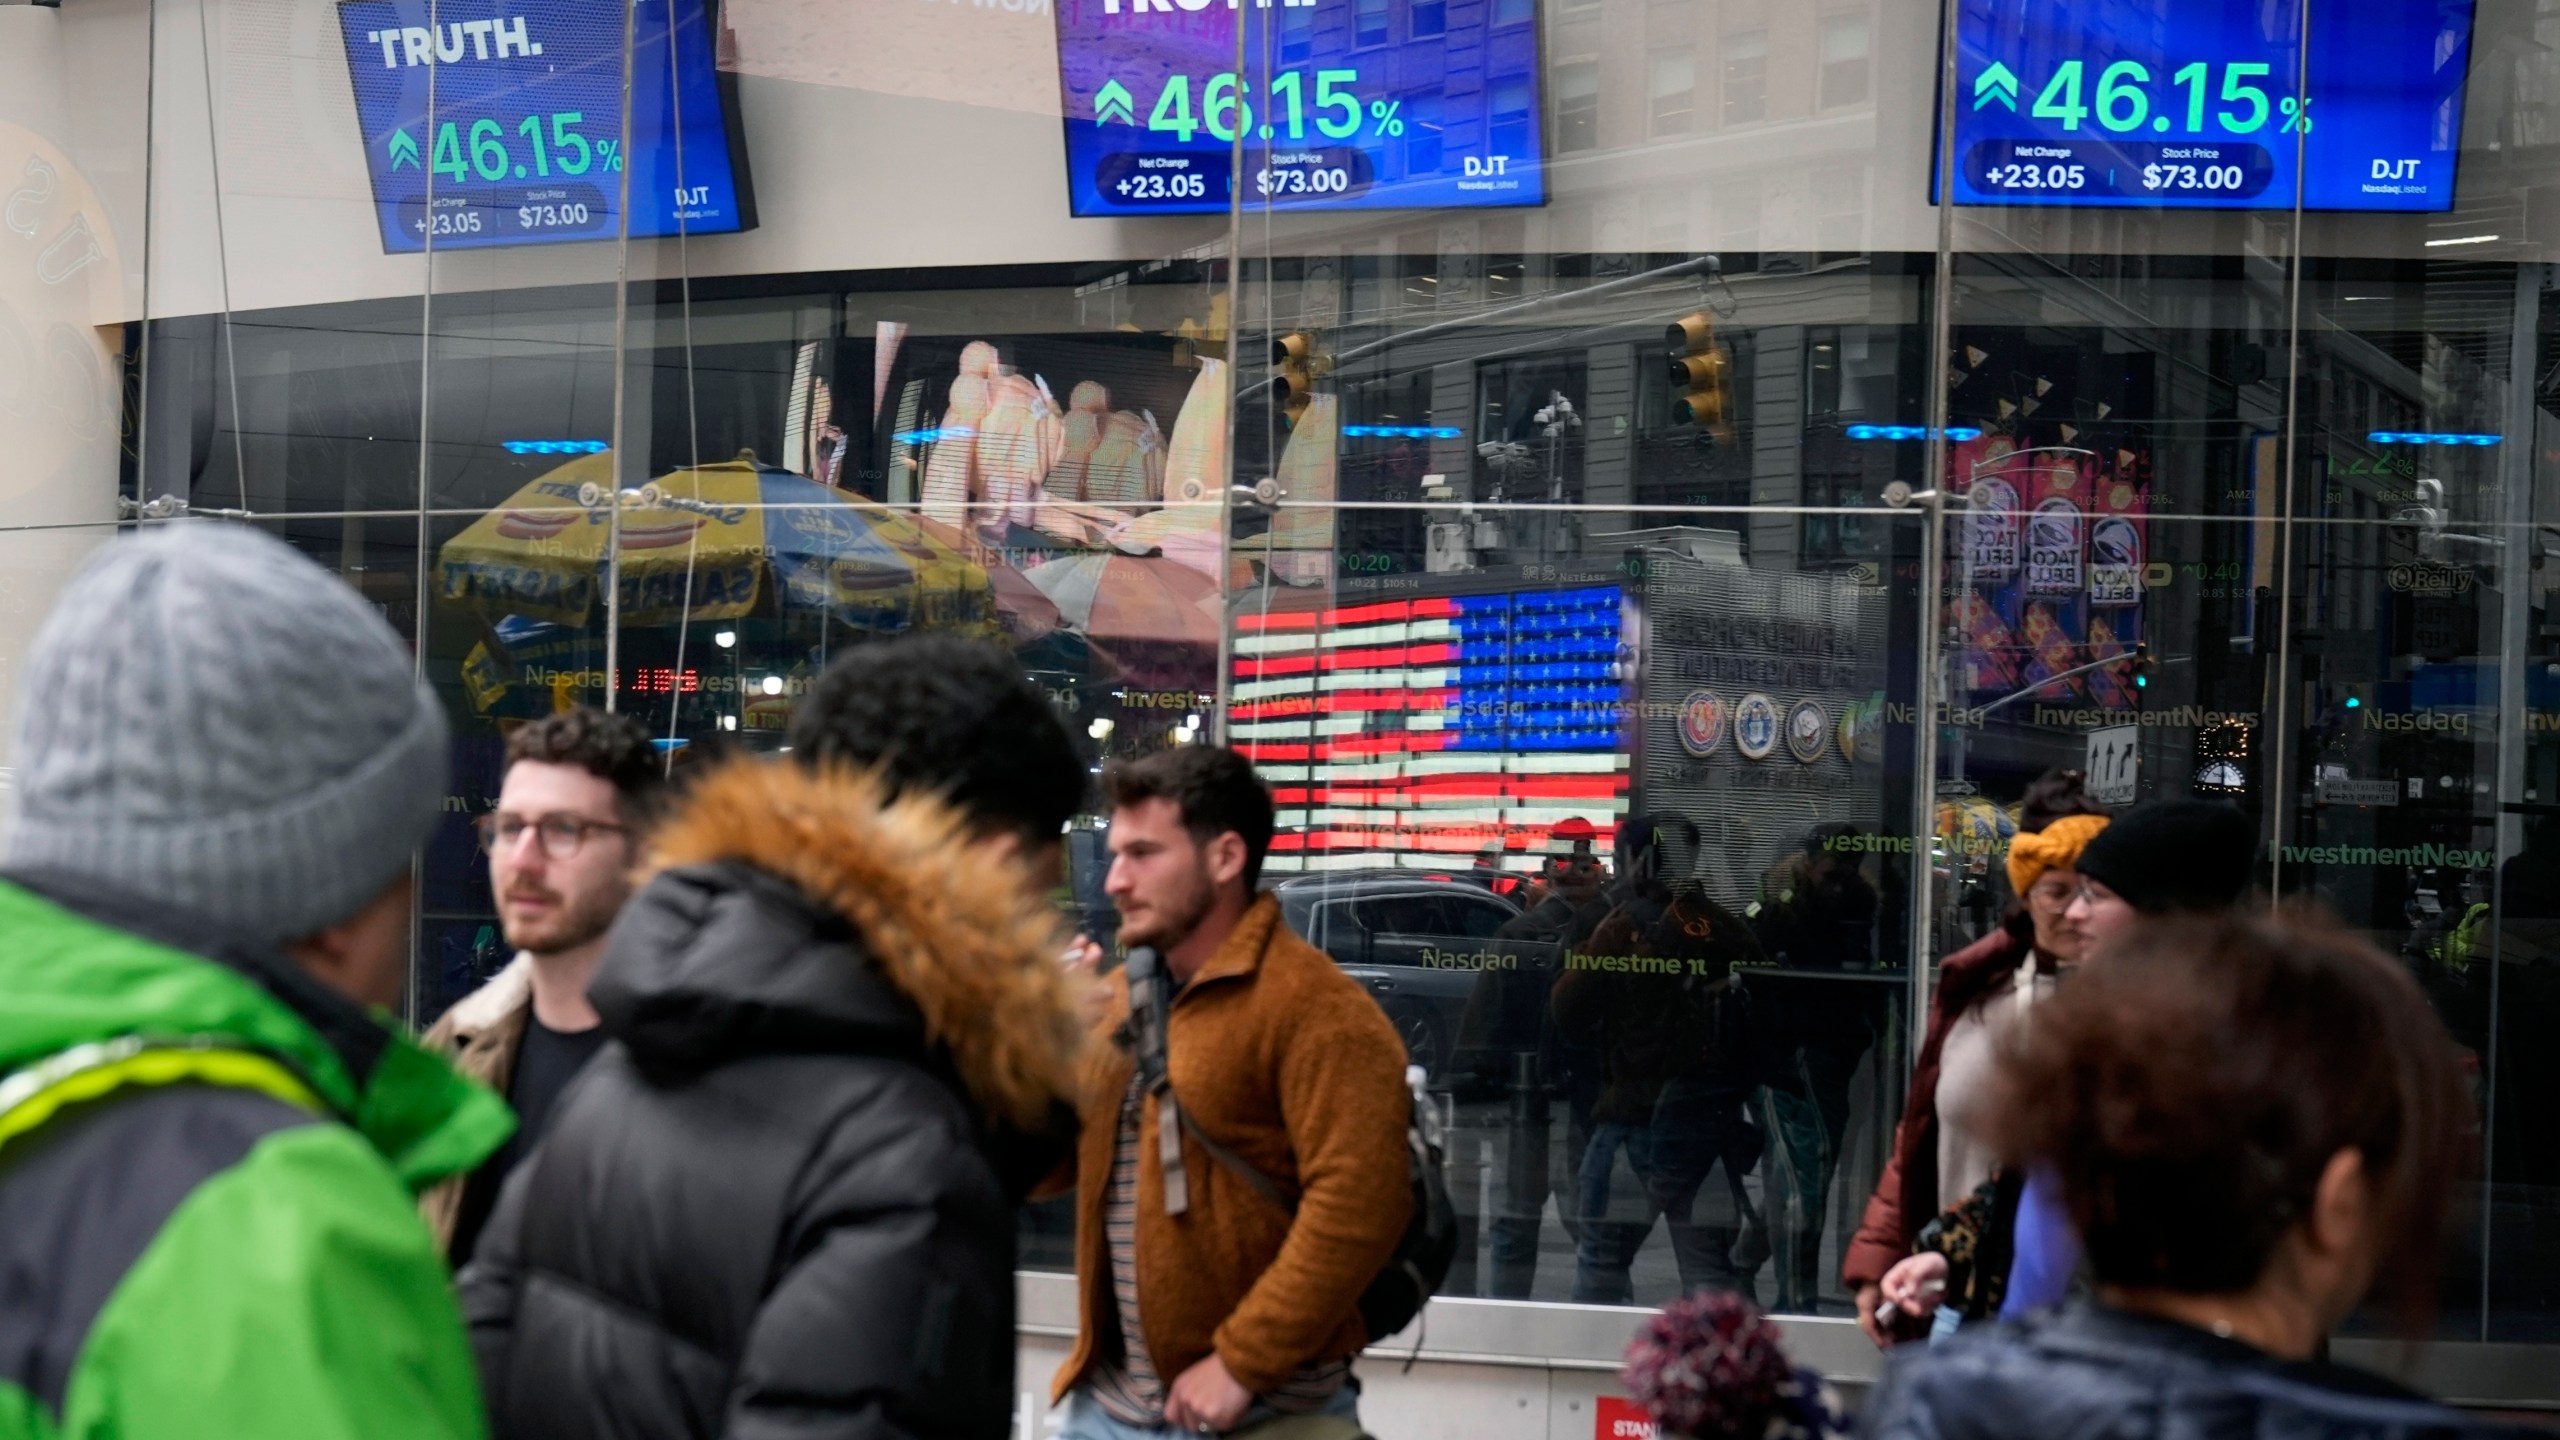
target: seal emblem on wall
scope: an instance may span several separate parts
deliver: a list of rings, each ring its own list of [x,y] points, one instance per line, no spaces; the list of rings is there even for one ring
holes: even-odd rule
[[[1781,728],[1779,712],[1772,699],[1763,693],[1754,692],[1744,696],[1735,707],[1733,722],[1737,750],[1748,759],[1757,760],[1766,759],[1777,745]]]
[[[1810,764],[1819,759],[1831,743],[1831,720],[1827,708],[1815,699],[1805,698],[1797,701],[1788,712],[1785,735],[1789,750],[1800,762]]]
[[[1716,750],[1723,741],[1728,723],[1727,705],[1715,691],[1702,689],[1690,692],[1678,716],[1679,737],[1684,748],[1690,755],[1703,757]]]

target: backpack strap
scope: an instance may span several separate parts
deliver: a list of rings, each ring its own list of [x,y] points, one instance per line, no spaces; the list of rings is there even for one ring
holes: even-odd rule
[[[1137,1061],[1145,1092],[1155,1097],[1158,1105],[1159,1159],[1166,1214],[1181,1215],[1188,1209],[1188,1182],[1180,1139],[1186,1131],[1216,1162],[1228,1168],[1261,1195],[1294,1218],[1297,1206],[1267,1174],[1206,1134],[1180,1105],[1171,1088],[1167,1051],[1169,1027],[1170,986],[1159,955],[1150,947],[1134,948],[1126,961]]]
[[[1139,1072],[1145,1092],[1156,1097],[1159,1115],[1159,1160],[1163,1205],[1168,1216],[1180,1216],[1188,1210],[1188,1183],[1181,1143],[1184,1116],[1170,1088],[1166,1042],[1169,1011],[1168,979],[1159,954],[1149,946],[1133,949],[1125,963]]]
[[[1276,1182],[1264,1172],[1206,1134],[1186,1112],[1177,1112],[1178,1123],[1213,1159],[1233,1172],[1272,1204],[1294,1217],[1298,1208],[1297,1203],[1287,1197]]]
[[[197,1083],[258,1092],[316,1115],[331,1114],[330,1108],[303,1078],[277,1059],[208,1037],[154,1041],[137,1035],[73,1046],[0,1078],[0,1152],[37,1130],[65,1110],[131,1087]]]

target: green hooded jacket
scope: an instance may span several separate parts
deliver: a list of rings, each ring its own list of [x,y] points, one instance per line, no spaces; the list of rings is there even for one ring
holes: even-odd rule
[[[0,1440],[473,1440],[487,1425],[450,1281],[412,1198],[420,1186],[480,1163],[514,1126],[504,1102],[261,946],[224,940],[200,922],[76,879],[14,876],[0,885],[0,1296]]]

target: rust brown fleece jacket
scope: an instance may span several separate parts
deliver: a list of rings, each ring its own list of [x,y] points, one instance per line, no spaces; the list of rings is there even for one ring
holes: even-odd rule
[[[1406,1057],[1396,1033],[1367,992],[1281,922],[1276,900],[1258,899],[1170,1008],[1168,1058],[1173,1093],[1200,1129],[1300,1198],[1295,1220],[1185,1137],[1191,1208],[1179,1218],[1164,1213],[1154,1101],[1142,1107],[1135,1248],[1140,1317],[1149,1353],[1168,1383],[1214,1350],[1240,1384],[1260,1396],[1305,1365],[1349,1357],[1369,1341],[1355,1306],[1405,1230],[1411,1208],[1405,1133],[1411,1109],[1402,1078]],[[1082,1128],[1076,1164],[1080,1333],[1075,1350],[1056,1376],[1053,1399],[1062,1401],[1098,1362],[1097,1337],[1116,1325],[1103,1215],[1118,1115],[1136,1064],[1127,1046],[1102,1039],[1088,1046],[1077,1096]],[[1100,1033],[1118,1035],[1129,1011],[1123,974]]]

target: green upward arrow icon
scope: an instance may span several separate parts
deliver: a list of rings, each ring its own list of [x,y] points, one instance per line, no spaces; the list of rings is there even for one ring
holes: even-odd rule
[[[1134,97],[1116,79],[1107,81],[1096,94],[1094,100],[1095,123],[1099,124],[1115,121],[1124,124],[1134,124]]]
[[[405,165],[416,169],[419,164],[419,154],[415,140],[403,129],[397,129],[388,141],[387,150],[393,170]]]
[[[2000,62],[1995,61],[1978,76],[1974,88],[1974,109],[1977,111],[1996,101],[2015,112],[2017,106],[2019,83],[2016,75]]]

